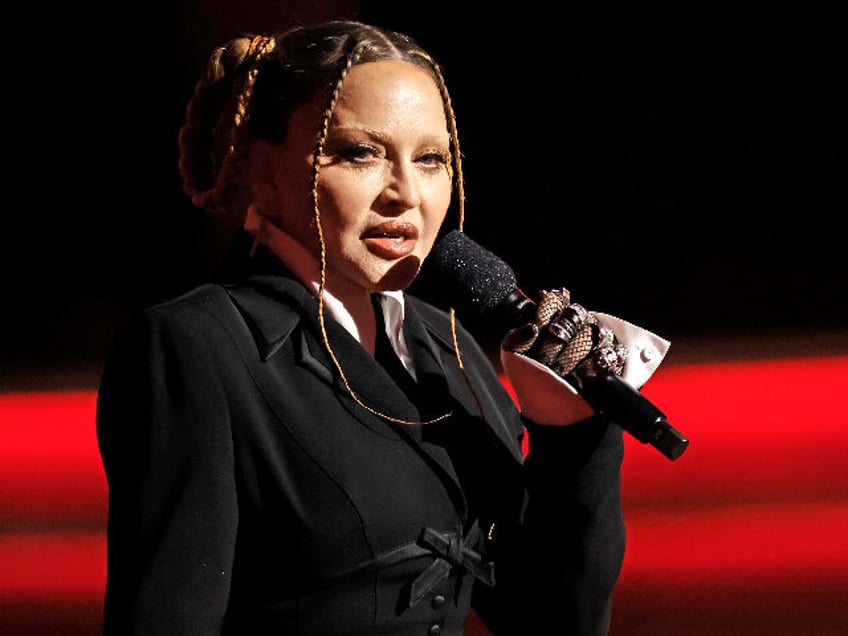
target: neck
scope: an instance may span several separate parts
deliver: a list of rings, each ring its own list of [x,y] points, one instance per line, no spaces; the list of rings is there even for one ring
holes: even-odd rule
[[[372,355],[374,351],[376,324],[370,292],[341,276],[334,276],[328,271],[324,288],[324,310],[338,320]],[[305,247],[278,227],[264,219],[253,228],[256,245],[263,245],[288,267],[292,273],[317,297],[320,289],[320,260]]]
[[[352,289],[350,285],[334,286],[325,285],[324,294],[325,309],[331,306],[333,315],[338,318],[338,311],[337,304],[342,305],[344,310],[349,314],[349,318],[355,327],[359,341],[366,350],[373,355],[375,347],[376,333],[376,320],[371,295],[359,287]]]

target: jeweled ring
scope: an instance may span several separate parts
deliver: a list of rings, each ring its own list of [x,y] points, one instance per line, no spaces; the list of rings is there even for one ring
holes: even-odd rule
[[[601,349],[613,347],[615,344],[615,335],[612,329],[605,327],[600,327],[598,330],[598,341],[596,346]]]
[[[628,356],[628,349],[623,345],[617,342],[617,344],[595,348],[579,365],[582,375],[589,376],[595,376],[607,371],[610,371],[617,375],[621,375]]]

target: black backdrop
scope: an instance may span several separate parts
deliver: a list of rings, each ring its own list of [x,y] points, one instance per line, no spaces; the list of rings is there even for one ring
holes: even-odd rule
[[[214,233],[180,191],[176,170],[176,136],[187,97],[212,45],[241,31],[332,17],[360,17],[410,32],[441,59],[457,112],[467,181],[467,233],[511,263],[524,290],[567,286],[583,305],[616,314],[671,338],[773,332],[846,331],[848,313],[843,216],[845,212],[845,26],[832,15],[813,9],[732,10],[683,8],[671,12],[630,8],[551,10],[536,3],[481,10],[478,3],[329,2],[324,4],[255,0],[232,6],[210,0],[133,6],[101,3],[29,6],[14,23],[3,83],[6,130],[2,237],[3,305],[0,311],[1,356],[6,371],[34,362],[55,365],[101,361],[116,325],[129,310],[180,291],[206,277],[214,263]]]

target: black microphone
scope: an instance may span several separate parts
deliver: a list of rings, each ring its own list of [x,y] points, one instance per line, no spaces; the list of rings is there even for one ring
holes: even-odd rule
[[[425,260],[417,279],[410,291],[430,303],[444,308],[453,307],[460,318],[496,326],[504,335],[509,329],[534,321],[536,303],[519,288],[514,272],[507,263],[469,238],[458,230],[452,230],[441,238]],[[613,372],[607,371],[594,375],[579,376],[571,372],[564,377],[596,412],[608,415],[641,443],[649,443],[671,460],[678,459],[688,446],[689,440],[670,424],[663,413],[635,389]]]

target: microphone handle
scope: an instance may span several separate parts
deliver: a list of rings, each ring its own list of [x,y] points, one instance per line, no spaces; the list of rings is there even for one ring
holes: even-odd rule
[[[649,443],[670,460],[674,460],[681,456],[689,444],[689,440],[679,431],[671,426],[662,412],[628,383],[608,370],[598,375],[579,377],[572,372],[564,377],[596,411],[608,415],[633,436],[643,444]]]
[[[516,287],[509,295],[496,305],[494,309],[495,314],[494,318],[497,325],[505,325],[509,328],[516,327],[523,324],[534,322],[537,304],[526,294],[520,288]]]
[[[625,430],[643,444],[650,444],[672,461],[680,457],[689,445],[689,440],[679,431],[669,424],[664,414],[646,398],[619,376],[608,371],[597,375],[580,377],[573,372],[565,375],[564,379],[572,385],[586,402],[597,412],[608,415]],[[516,287],[490,310],[489,318],[496,324],[512,327],[534,322],[537,305],[520,287]],[[478,308],[468,308],[474,315],[486,315]]]

